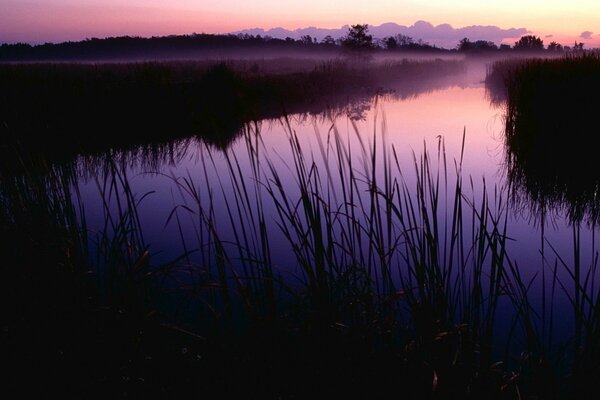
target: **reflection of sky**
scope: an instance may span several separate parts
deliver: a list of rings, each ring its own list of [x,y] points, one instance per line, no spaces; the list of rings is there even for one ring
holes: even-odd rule
[[[433,159],[436,155],[439,134],[444,139],[451,180],[454,160],[459,158],[463,131],[466,132],[463,178],[467,197],[471,197],[469,177],[473,178],[476,197],[481,194],[481,181],[485,178],[489,195],[494,199],[494,186],[502,187],[502,119],[499,110],[489,106],[483,87],[451,88],[424,94],[409,100],[382,99],[369,110],[364,120],[353,123],[345,116],[332,120],[292,117],[288,120],[300,143],[307,159],[314,157],[316,164],[322,163],[317,134],[325,144],[335,128],[345,143],[351,143],[354,154],[360,161],[360,154],[355,127],[366,143],[373,143],[373,131],[377,134],[378,146],[382,146],[381,133],[385,131],[388,150],[395,147],[402,168],[410,188],[414,173],[412,151],[420,158],[425,143]],[[516,264],[527,282],[535,276],[536,280],[530,291],[532,303],[541,304],[541,291],[542,275],[548,280],[555,260],[552,245],[566,262],[573,260],[572,229],[561,219],[546,227],[548,242],[545,247],[547,261],[542,269],[541,245],[542,241],[539,230],[527,215],[521,212],[510,213],[508,232],[510,238],[508,254]],[[129,174],[134,191],[139,195],[155,191],[141,202],[140,211],[145,237],[153,252],[160,251],[153,260],[159,263],[171,260],[184,251],[179,231],[174,221],[165,226],[168,216],[176,205],[185,204],[194,210],[194,205],[188,196],[181,197],[171,178],[132,170]],[[213,191],[217,228],[226,240],[230,240],[232,226],[227,214],[226,200],[233,208],[235,199],[227,166],[223,154],[218,151],[212,152],[213,159],[203,146],[193,145],[184,159],[176,165],[164,168],[163,173],[177,177],[190,177],[205,203],[210,192],[206,185],[203,165],[199,160],[205,157],[208,180]],[[260,124],[260,135],[265,145],[259,149],[273,162],[292,198],[297,191],[286,129],[279,121],[265,121]],[[282,274],[295,273],[295,265],[289,265],[289,245],[275,227],[269,240],[275,261]],[[238,158],[241,173],[246,177],[253,194],[252,177],[244,140],[240,138],[230,147],[228,155]],[[199,217],[180,208],[183,233],[189,248],[197,247],[192,221]],[[89,211],[94,209],[95,186],[89,182],[84,191]],[[264,201],[268,224],[275,220],[275,210],[271,202]],[[557,289],[558,306],[557,310],[568,306],[561,291]],[[582,232],[583,249],[590,249],[589,234],[584,228]],[[92,225],[102,222],[102,216],[91,213],[88,221]],[[566,270],[559,264],[558,276],[567,282]],[[588,265],[591,251],[584,250],[583,265]],[[568,329],[564,324],[559,328]]]

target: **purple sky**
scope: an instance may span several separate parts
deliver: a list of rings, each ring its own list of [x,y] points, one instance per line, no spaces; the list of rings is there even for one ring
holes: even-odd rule
[[[503,30],[523,28],[544,38],[552,34],[552,39],[570,45],[576,40],[582,41],[589,47],[600,45],[600,1],[594,0],[507,0],[501,1],[459,0],[451,2],[446,0],[371,0],[367,2],[360,0],[289,0],[284,2],[272,0],[254,0],[250,2],[233,0],[0,0],[0,42],[20,42],[39,43],[123,35],[147,36],[190,33],[194,32],[223,33],[253,28],[267,29],[281,27],[291,30],[313,26],[324,28],[339,28],[346,24],[365,23],[375,26],[390,22],[409,27],[417,21],[428,21],[439,29],[435,35],[447,28],[448,36],[441,38],[421,38],[432,41],[454,38],[457,29],[473,26],[495,26]],[[506,38],[505,42],[511,43],[513,38]]]

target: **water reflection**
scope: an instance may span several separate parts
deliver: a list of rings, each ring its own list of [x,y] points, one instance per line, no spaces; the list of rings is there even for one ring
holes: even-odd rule
[[[489,307],[484,317],[497,316],[499,322],[494,340],[506,333],[501,328],[511,326],[514,309],[499,287],[505,274],[486,274],[503,259],[527,282],[535,282],[526,289],[534,311],[549,297],[543,289],[547,282],[534,279],[544,265],[536,251],[542,237],[537,229],[510,214],[503,201],[504,177],[497,174],[504,156],[497,113],[485,103],[483,87],[454,87],[400,100],[392,95],[377,96],[374,100],[348,104],[318,115],[307,112],[243,125],[242,135],[221,149],[201,137],[84,155],[67,164],[73,178],[58,193],[72,192],[85,207],[85,221],[91,233],[106,232],[98,241],[111,256],[134,282],[148,272],[147,266],[178,265],[170,283],[185,294],[170,303],[170,315],[190,314],[207,316],[208,312],[188,308],[182,298],[206,301],[222,315],[232,312],[227,302],[249,300],[260,307],[275,303],[274,296],[296,286],[316,296],[315,306],[337,307],[339,320],[352,324],[371,316],[368,307],[361,308],[375,295],[368,285],[372,282],[381,297],[392,292],[399,283],[399,275],[407,271],[407,253],[403,247],[410,239],[415,246],[412,257],[422,257],[418,265],[468,266],[460,284],[453,272],[433,274],[421,282],[433,297],[445,295],[437,290],[444,287],[474,307]],[[480,277],[499,279],[489,286],[501,299],[498,305],[487,303],[486,287],[471,288],[470,271],[486,271]],[[407,198],[429,194],[441,205],[423,204],[400,214],[394,207],[407,204]],[[570,334],[566,316],[559,323],[543,320],[541,325],[563,339]],[[426,146],[430,150],[431,174],[426,188],[418,177]],[[558,230],[552,237],[560,254],[569,254],[569,230]],[[460,233],[451,219],[453,198],[460,200],[464,211]],[[452,328],[451,318],[428,309],[423,312],[436,330],[440,320]],[[458,170],[464,178],[464,191],[458,197],[452,193]],[[33,208],[42,202],[34,196],[29,203],[13,202],[9,214],[19,207]],[[463,237],[467,246],[455,252],[443,250],[457,244],[454,237]],[[570,309],[567,299],[556,300],[555,310]],[[480,227],[476,220],[481,209],[488,217]],[[328,271],[325,275],[311,274],[316,265]],[[556,275],[570,283],[568,273],[555,270]],[[226,297],[227,288],[234,288],[236,298]],[[503,225],[506,221],[510,241],[505,241]],[[440,224],[426,226],[433,214]],[[410,226],[402,226],[405,218],[415,218]],[[44,194],[43,190],[34,186],[28,192]],[[441,246],[432,250],[430,239]],[[329,293],[334,303],[322,297]],[[122,212],[134,204],[133,212]],[[488,238],[498,241],[489,247]],[[372,158],[371,148],[380,152]],[[493,193],[483,204],[480,200]],[[479,204],[475,211],[468,207]]]
[[[115,154],[119,151],[138,153],[169,146],[169,142],[194,137],[219,148],[226,148],[239,136],[246,124],[298,114],[319,115],[351,115],[355,119],[363,119],[373,98],[384,94],[395,98],[406,99],[461,83],[464,79],[464,66],[459,60],[449,61],[436,60],[423,62],[397,62],[384,65],[351,66],[334,61],[315,67],[315,71],[287,74],[236,71],[224,64],[211,67],[193,64],[161,63],[122,65],[51,65],[2,66],[0,105],[0,157],[5,168],[36,163],[35,158],[53,161],[68,161],[78,155]]]
[[[596,225],[600,220],[600,171],[597,167],[597,148],[588,140],[598,129],[592,100],[586,97],[568,98],[563,97],[571,91],[553,77],[543,82],[518,83],[496,77],[486,81],[487,97],[493,105],[502,110],[504,122],[505,174],[512,189],[512,197],[516,206],[535,218],[552,214],[558,216],[565,214],[571,221],[576,223],[584,221]],[[523,61],[514,60],[510,63],[504,61],[505,73],[515,70]]]
[[[600,175],[595,161],[596,149],[589,150],[591,146],[582,145],[587,150],[570,149],[558,143],[525,144],[516,139],[507,141],[506,171],[508,179],[512,186],[515,203],[528,208],[531,215],[543,215],[550,212],[561,213],[565,212],[570,220],[574,222],[586,221],[593,224],[597,224],[600,217]]]

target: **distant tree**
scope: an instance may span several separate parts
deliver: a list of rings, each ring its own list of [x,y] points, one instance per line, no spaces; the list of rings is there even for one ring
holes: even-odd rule
[[[547,48],[549,51],[556,52],[561,52],[564,50],[562,45],[554,41],[552,41],[552,42],[548,44]]]
[[[398,43],[396,39],[392,36],[384,38],[384,43],[386,48],[390,50],[397,49],[398,47]]]
[[[349,26],[348,32],[342,43],[346,47],[350,49],[357,50],[367,50],[373,48],[373,39],[371,35],[368,35],[368,24],[358,24]]]
[[[387,49],[386,44],[384,39],[377,38],[373,38],[373,43],[372,47],[374,48]]]
[[[288,37],[285,38],[285,42],[291,43],[295,42],[295,39],[292,38],[288,36]]]
[[[304,44],[313,44],[313,38],[309,35],[304,35],[300,37],[300,42]]]
[[[398,47],[409,47],[415,43],[414,39],[411,37],[406,35],[400,34],[399,34],[395,36],[396,42],[397,40]]]
[[[472,43],[469,39],[465,37],[459,41],[459,45],[458,43],[457,48],[459,51],[467,51],[471,50],[473,44]]]
[[[515,44],[514,49],[517,50],[544,50],[543,40],[537,36],[531,35],[525,35],[518,40]]]
[[[321,43],[329,45],[335,45],[336,43],[335,39],[332,36],[328,35],[322,39]]]
[[[583,51],[584,44],[583,42],[579,42],[579,43],[575,41],[573,48],[573,51]]]
[[[511,50],[511,46],[507,44],[502,44],[499,46],[499,50],[502,51],[507,51]]]
[[[480,52],[483,51],[493,51],[498,50],[498,46],[492,41],[478,40],[472,43],[468,38],[464,38],[460,40],[460,41],[457,47],[459,51],[465,52],[476,51]]]
[[[485,51],[494,51],[498,50],[498,46],[492,41],[481,40],[477,40],[474,44],[476,50]]]

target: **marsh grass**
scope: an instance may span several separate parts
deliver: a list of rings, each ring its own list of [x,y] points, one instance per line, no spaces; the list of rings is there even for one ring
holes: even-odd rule
[[[573,254],[570,260],[542,237],[541,272],[528,279],[517,262],[510,257],[509,206],[506,190],[462,177],[463,152],[449,160],[443,139],[414,153],[408,163],[387,140],[384,118],[367,137],[355,124],[350,135],[345,137],[333,123],[327,132],[315,132],[316,145],[309,151],[286,119],[288,147],[286,153],[274,153],[263,144],[258,125],[245,126],[240,150],[219,150],[205,142],[199,143],[198,173],[172,177],[175,205],[165,222],[180,234],[181,256],[161,266],[153,262],[153,250],[144,238],[144,223],[138,208],[152,193],[135,193],[126,168],[151,153],[156,164],[185,153],[186,144],[118,157],[80,158],[80,164],[2,176],[2,229],[13,239],[5,250],[10,256],[3,287],[9,301],[28,306],[9,309],[9,343],[38,342],[22,361],[34,363],[38,351],[55,354],[39,368],[53,364],[56,372],[48,377],[58,383],[76,377],[88,394],[101,387],[108,393],[140,394],[193,392],[197,393],[258,394],[274,397],[310,396],[316,392],[353,397],[384,397],[392,389],[417,398],[568,396],[586,385],[597,368],[598,300],[596,249],[592,247],[592,265],[586,265],[579,224],[573,226]],[[93,229],[87,224],[85,205],[80,200],[77,181],[86,168],[102,202],[102,225]],[[566,296],[573,319],[573,341],[564,345],[562,355],[552,332],[561,317],[554,314],[553,305],[559,296]],[[532,288],[540,283],[544,289],[541,312]],[[176,310],[185,302],[192,305],[187,315]],[[10,362],[24,356],[12,351]],[[67,351],[68,357],[58,357],[54,351]]]
[[[448,77],[460,75],[465,69],[460,61],[408,61],[354,64],[344,60],[314,61],[272,60],[280,69],[264,63],[243,61],[197,62],[159,62],[108,64],[0,64],[0,129],[2,133],[2,148],[9,150],[17,146],[52,160],[70,159],[79,154],[97,154],[115,149],[130,150],[138,146],[167,143],[174,140],[197,136],[219,147],[225,147],[236,137],[244,124],[266,118],[277,118],[290,113],[315,113],[344,106],[353,102],[366,99],[383,90],[397,89],[399,95],[409,96],[447,84]],[[3,153],[8,165],[13,161],[11,151]]]
[[[204,147],[201,164],[205,181],[199,185],[190,177],[173,177],[183,201],[171,213],[170,223],[193,219],[203,265],[212,265],[219,284],[225,326],[231,321],[231,309],[236,302],[248,324],[243,329],[246,334],[262,335],[273,329],[331,345],[337,341],[355,343],[376,358],[390,351],[402,367],[415,368],[413,375],[428,395],[444,396],[489,393],[507,395],[515,389],[514,376],[500,364],[502,353],[496,340],[499,303],[514,301],[508,283],[517,269],[507,269],[506,234],[507,206],[498,187],[490,201],[486,187],[479,193],[470,182],[472,194],[467,196],[461,176],[462,155],[449,167],[442,140],[432,158],[427,148],[413,160],[414,171],[403,171],[397,151],[388,145],[385,136],[376,133],[366,142],[356,126],[353,139],[361,145],[352,148],[333,124],[328,134],[317,133],[316,152],[307,152],[296,134],[289,129],[289,155],[271,155],[256,130],[248,129],[244,134],[248,160],[235,151],[224,151],[225,169],[215,161],[214,149]],[[274,243],[289,249],[283,266],[271,251]],[[226,209],[225,220],[216,221],[215,203]],[[216,187],[205,186],[214,173],[218,178]],[[271,235],[283,236],[283,245]],[[298,279],[289,279],[290,270]]]
[[[585,53],[554,59],[509,60],[495,63],[488,72],[488,85],[500,87],[492,92],[503,92],[506,100],[506,169],[508,177],[515,188],[516,201],[524,205],[529,204],[537,215],[554,211],[565,211],[571,220],[597,223],[599,213],[597,195],[599,178],[595,165],[596,151],[590,142],[598,131],[598,123],[595,116],[599,101],[596,94],[600,88],[600,57],[595,53]]]
[[[541,395],[551,398],[592,389],[591,376],[598,371],[598,364],[593,360],[596,356],[597,325],[595,321],[597,310],[597,255],[595,232],[598,221],[598,178],[594,164],[597,154],[590,141],[598,129],[594,111],[599,104],[595,94],[599,88],[598,74],[600,67],[598,54],[589,52],[556,59],[515,60],[496,62],[488,72],[487,83],[492,92],[500,93],[506,107],[505,120],[506,174],[509,184],[510,199],[517,209],[525,209],[541,229],[541,269],[537,277],[542,286],[541,307],[527,293],[535,283],[519,282],[528,339],[529,350],[526,354],[530,382],[537,382]],[[562,254],[544,234],[561,218],[567,219],[571,233],[571,254]],[[554,335],[556,329],[565,323],[572,326],[572,341],[560,342]],[[561,322],[555,310],[561,296],[569,307],[569,319]]]
[[[17,175],[11,170],[0,174],[0,227],[2,235],[2,334],[3,364],[9,388],[33,394],[40,390],[59,391],[67,396],[95,396],[118,386],[125,391],[129,390],[121,383],[124,378],[135,380],[145,356],[156,351],[146,350],[161,335],[169,334],[170,329],[163,329],[154,317],[156,303],[161,296],[160,275],[165,269],[155,265],[149,269],[151,255],[144,243],[136,210],[140,199],[131,193],[127,178],[114,162],[108,165],[108,173],[96,183],[105,203],[104,225],[93,230],[88,226],[79,184],[79,167],[71,164],[54,165],[38,159],[20,169]],[[28,385],[33,376],[40,386]]]

